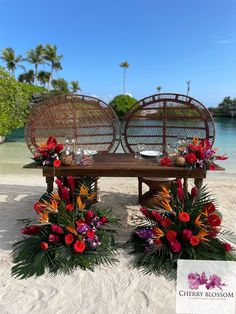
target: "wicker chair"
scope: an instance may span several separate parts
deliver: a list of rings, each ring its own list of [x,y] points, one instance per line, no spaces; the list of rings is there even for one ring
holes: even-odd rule
[[[85,149],[96,150],[99,154],[104,153],[115,152],[120,142],[120,130],[119,121],[114,111],[103,101],[93,97],[81,95],[74,95],[52,96],[44,95],[44,97],[31,106],[32,107],[28,116],[25,128],[25,140],[30,150],[34,153],[36,147],[40,145],[42,142],[46,142],[49,136],[54,136],[59,143],[64,143],[65,138],[73,138],[77,140],[78,145]]]
[[[200,139],[208,139],[212,145],[215,138],[215,128],[213,119],[209,111],[198,101],[188,96],[178,94],[165,93],[149,96],[137,102],[126,115],[123,121],[121,139],[122,145],[125,152],[134,153],[136,145],[140,143],[146,144],[150,150],[158,150],[165,153],[168,146],[175,145],[178,137],[184,137],[189,140],[196,136]],[[142,190],[142,183],[149,185],[149,195],[155,193],[163,183],[167,184],[176,178],[162,179],[164,178],[145,178],[139,177],[139,202],[142,202],[143,197]]]

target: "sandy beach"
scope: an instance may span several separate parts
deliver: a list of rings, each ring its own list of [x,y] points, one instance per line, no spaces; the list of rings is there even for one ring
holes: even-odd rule
[[[118,256],[119,262],[115,266],[97,268],[95,272],[76,270],[70,275],[60,275],[53,277],[47,274],[37,278],[30,278],[26,280],[19,280],[11,277],[11,245],[21,238],[20,232],[21,226],[16,220],[20,218],[33,218],[35,214],[32,208],[34,203],[41,196],[45,189],[44,179],[39,171],[24,170],[24,175],[1,176],[0,209],[0,308],[0,313],[35,313],[39,314],[54,313],[73,313],[90,314],[95,313],[140,314],[144,313],[148,314],[155,313],[171,314],[175,313],[175,283],[167,281],[164,277],[152,275],[148,276],[144,275],[129,265],[130,258],[125,250],[120,250]],[[126,241],[132,228],[132,217],[139,209],[137,202],[137,178],[102,178],[99,185],[100,191],[101,205],[111,208],[121,220],[124,227],[117,236],[120,241]],[[235,223],[236,183],[235,177],[224,177],[210,174],[205,181],[217,199],[223,216],[223,225],[236,231]]]

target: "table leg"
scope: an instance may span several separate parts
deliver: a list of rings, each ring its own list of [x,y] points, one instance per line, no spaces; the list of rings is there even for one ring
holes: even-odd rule
[[[54,177],[46,177],[47,188],[47,192],[50,193],[54,190],[53,189]]]
[[[203,179],[201,178],[195,178],[194,181],[195,186],[199,189],[201,189],[201,188],[203,184]]]

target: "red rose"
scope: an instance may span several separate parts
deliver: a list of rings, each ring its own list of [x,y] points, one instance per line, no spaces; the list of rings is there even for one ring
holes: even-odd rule
[[[186,212],[181,212],[183,213],[179,213],[178,218],[179,220],[183,222],[187,222],[190,221],[190,217],[188,213]]]
[[[188,153],[185,157],[185,158],[187,162],[187,163],[192,164],[194,164],[197,160],[197,158],[195,154],[193,153]]]
[[[173,230],[169,230],[168,232],[167,230],[166,236],[167,240],[171,242],[172,242],[176,239],[177,233],[177,232]]]
[[[52,224],[51,226],[52,232],[59,234],[63,234],[64,233],[63,229],[59,226],[55,224]]]
[[[51,136],[49,136],[47,141],[47,145],[52,144],[54,144],[55,147],[57,145],[57,141],[56,141],[55,137]]]
[[[179,253],[181,251],[182,247],[180,242],[176,240],[171,242],[170,243],[170,247],[172,252],[177,253]]]
[[[65,243],[68,245],[72,244],[74,240],[74,238],[73,234],[70,233],[66,235],[65,238]]]
[[[21,230],[21,233],[24,234],[28,235],[35,234],[39,233],[41,230],[42,229],[38,226],[33,225],[28,227],[27,227]]]
[[[60,239],[59,240],[59,236],[54,234],[50,234],[49,237],[49,242],[54,243],[52,244],[58,243]]]
[[[183,229],[182,234],[182,239],[187,242],[189,239],[190,241],[190,239],[192,235],[192,231],[189,229]]]
[[[64,148],[63,144],[59,144],[55,147],[55,151],[56,153],[60,153],[63,149]]]
[[[66,205],[66,210],[69,212],[73,211],[74,209],[73,203],[72,205],[71,203]]]
[[[48,248],[48,243],[46,242],[42,242],[41,241],[40,246],[42,250],[47,250]]]
[[[158,211],[156,210],[154,210],[151,212],[154,219],[158,222],[159,222],[163,219],[162,218]]]
[[[53,165],[55,168],[60,167],[61,163],[62,162],[58,159],[56,159],[55,161],[54,159]]]
[[[195,185],[194,187],[192,187],[191,191],[191,195],[192,197],[196,197],[198,194],[198,189]]]
[[[171,158],[167,157],[163,157],[165,158],[161,158],[160,163],[161,166],[172,166],[172,162]]]
[[[229,243],[224,243],[223,245],[226,252],[230,251],[232,247],[231,246]]]
[[[218,215],[214,214],[213,214],[209,216],[207,220],[210,226],[215,227],[220,225],[221,224],[221,220]]]
[[[77,254],[78,252],[81,253],[85,250],[86,246],[84,241],[79,241],[77,240],[74,244],[74,250]]]
[[[216,210],[214,209],[216,209],[214,204],[212,203],[208,203],[204,205],[203,210],[203,211],[207,211],[208,214],[210,214]]]
[[[165,228],[169,227],[171,223],[171,219],[169,218],[165,218],[161,221],[161,225]]]
[[[190,240],[190,244],[193,246],[195,246],[199,245],[200,241],[198,237],[196,236],[191,236]]]
[[[93,239],[94,239],[95,233],[95,231],[91,230],[90,229],[87,233],[88,238]]]
[[[86,213],[86,214],[85,218],[86,222],[91,220],[94,216],[94,212],[92,210],[88,210]]]
[[[100,220],[102,223],[106,223],[107,221],[107,217],[106,216],[102,216]]]

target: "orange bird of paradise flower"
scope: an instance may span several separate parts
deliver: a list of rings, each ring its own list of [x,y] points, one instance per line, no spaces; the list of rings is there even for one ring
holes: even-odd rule
[[[89,192],[88,194],[88,187],[87,187],[84,185],[82,185],[80,189],[80,195],[84,196],[88,196]]]
[[[205,230],[200,230],[197,235],[197,237],[198,237],[200,241],[209,241],[211,240],[204,238],[209,235],[208,234]]]
[[[66,226],[66,228],[67,230],[75,235],[77,235],[78,234],[75,228],[68,226]]]
[[[198,141],[198,137],[194,136],[192,141],[193,143],[193,145],[197,145],[199,140]]]
[[[205,224],[201,221],[201,215],[203,214],[199,214],[196,219],[195,218],[194,224],[199,227],[201,227]]]
[[[171,207],[169,202],[165,199],[162,201],[161,202],[161,203],[165,210],[173,212],[173,211],[172,207]]]
[[[171,198],[169,190],[164,186],[162,184],[162,191],[158,193],[158,194],[164,198],[170,199]]]
[[[39,217],[40,215],[39,222],[43,224],[45,223],[48,223],[49,221],[49,217],[48,212],[38,212]]]
[[[77,204],[80,210],[83,210],[85,208],[86,204],[81,201],[81,197],[79,195],[77,198]]]
[[[49,202],[48,202],[44,200],[45,206],[46,204],[45,210],[46,210],[53,213],[57,213],[58,211],[58,205],[56,200],[54,199],[52,199],[50,204]]]
[[[160,228],[156,227],[153,228],[154,235],[154,239],[158,240],[162,237],[164,237],[164,233]]]

